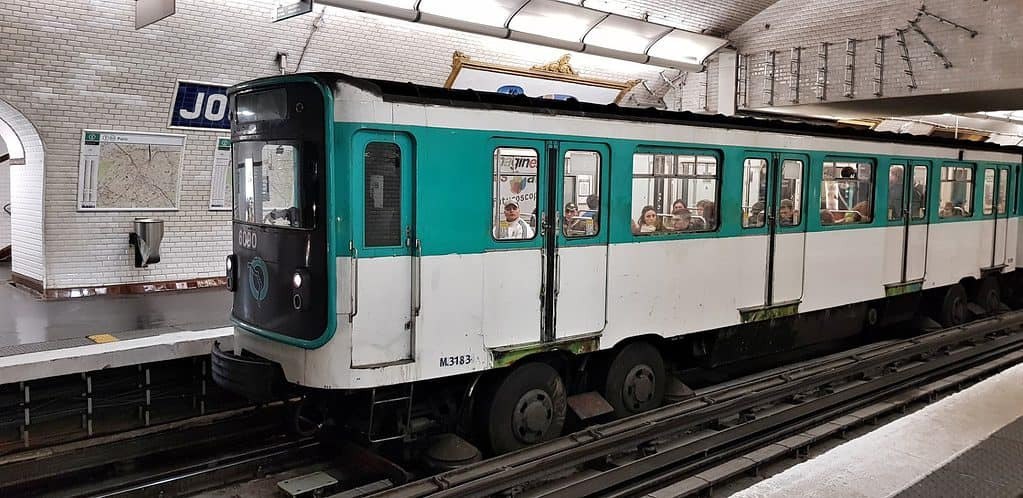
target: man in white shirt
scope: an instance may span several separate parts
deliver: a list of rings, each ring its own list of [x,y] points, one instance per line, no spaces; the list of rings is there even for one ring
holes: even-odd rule
[[[509,201],[504,207],[505,220],[501,221],[498,226],[494,228],[494,237],[501,240],[518,239],[529,239],[533,238],[534,234],[532,227],[524,220],[519,216],[519,207],[516,201]]]

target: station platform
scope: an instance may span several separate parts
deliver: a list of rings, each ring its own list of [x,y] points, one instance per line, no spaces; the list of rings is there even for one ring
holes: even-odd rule
[[[208,354],[214,340],[229,341],[232,334],[229,319],[232,295],[223,288],[204,289],[136,295],[101,296],[60,300],[43,300],[27,291],[9,285],[10,267],[3,264],[0,268],[0,318],[0,352],[0,385],[73,373]]]
[[[975,385],[782,472],[730,496],[737,498],[800,496],[921,498],[928,497],[1023,497],[1023,365],[1018,365]]]

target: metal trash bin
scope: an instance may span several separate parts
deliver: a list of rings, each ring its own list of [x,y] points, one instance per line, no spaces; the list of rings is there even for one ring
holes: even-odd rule
[[[154,264],[160,262],[160,255],[159,251],[164,231],[163,220],[148,218],[135,218],[133,230],[129,235],[129,242],[135,249],[135,268],[147,267],[150,264]]]

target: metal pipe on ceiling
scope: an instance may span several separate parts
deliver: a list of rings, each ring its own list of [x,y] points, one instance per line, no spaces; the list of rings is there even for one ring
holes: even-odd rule
[[[416,8],[408,9],[367,0],[319,0],[320,4],[417,23],[421,23],[438,27],[528,43],[644,64],[673,68],[689,72],[702,72],[705,68],[704,64],[705,58],[697,63],[692,63],[623,51],[514,30],[507,27],[510,23],[510,17],[503,27],[490,26],[423,12]],[[658,41],[672,31],[687,32],[664,25],[666,32],[648,46],[647,51]],[[728,43],[722,39],[718,50]],[[586,7],[575,6],[580,9],[593,10]],[[661,25],[644,21],[652,25]],[[526,1],[523,6],[530,3]]]

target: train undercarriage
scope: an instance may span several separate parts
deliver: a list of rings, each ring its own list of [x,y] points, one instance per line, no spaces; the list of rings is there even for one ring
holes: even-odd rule
[[[856,342],[866,342],[924,328],[959,325],[974,317],[997,313],[1020,304],[1020,279],[1015,272],[964,280],[955,285],[892,296],[882,299],[787,317],[771,318],[737,326],[668,339],[651,336],[634,337],[609,350],[580,354],[552,350],[526,357],[508,367],[479,373],[357,391],[314,390],[282,384],[283,374],[276,377],[275,393],[292,400],[289,423],[294,432],[308,436],[328,428],[355,437],[384,451],[419,456],[436,469],[452,468],[480,459],[483,455],[504,453],[548,440],[588,425],[625,417],[693,396],[687,372],[749,371],[826,353]],[[902,326],[915,321],[915,327]],[[261,359],[249,358],[256,365]]]

